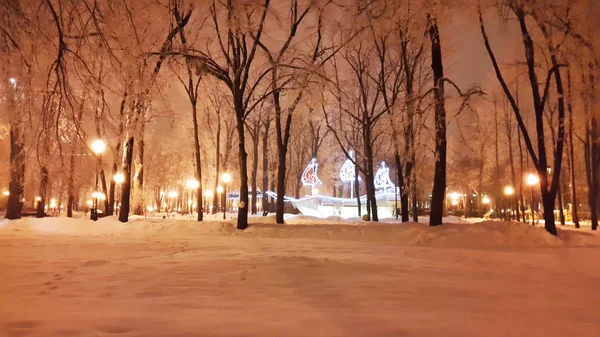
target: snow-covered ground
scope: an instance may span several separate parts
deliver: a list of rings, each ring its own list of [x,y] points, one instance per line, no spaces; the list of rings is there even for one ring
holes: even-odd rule
[[[587,230],[561,230],[557,238],[547,235],[543,228],[514,223],[492,222],[447,224],[432,229],[422,224],[387,223],[375,225],[337,219],[318,220],[305,217],[287,217],[288,225],[275,225],[273,217],[251,218],[252,226],[243,232],[236,231],[231,221],[213,221],[200,224],[190,220],[135,219],[124,226],[113,219],[102,219],[96,223],[83,219],[50,218],[0,221],[0,336],[26,336],[30,337],[77,336],[183,337],[198,336],[458,336],[598,336],[600,299],[600,236]]]

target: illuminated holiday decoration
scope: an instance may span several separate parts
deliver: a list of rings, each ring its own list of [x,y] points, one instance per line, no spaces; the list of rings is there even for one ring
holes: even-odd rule
[[[354,185],[356,178],[356,168],[354,164],[351,159],[353,159],[353,152],[349,151],[350,158],[346,159],[340,171],[340,180],[343,182],[349,182],[351,185],[350,191],[351,195],[350,197],[353,198]],[[357,179],[360,180],[360,177]]]
[[[312,159],[302,174],[301,179],[303,186],[310,186],[312,194],[298,199],[292,197],[284,196],[284,201],[290,203],[304,215],[312,216],[322,218],[327,218],[332,216],[346,218],[359,218],[365,214],[366,210],[367,197],[365,195],[348,198],[344,198],[332,197],[320,194],[316,186],[323,185],[317,176],[318,165],[316,159]],[[395,187],[389,177],[389,169],[383,162],[374,178],[376,189],[375,197],[378,209],[379,218],[393,218],[396,207],[395,201],[398,197],[398,191]],[[342,167],[340,174],[341,181],[353,183],[355,176],[355,167],[350,160],[347,160]],[[272,198],[277,198],[277,194],[271,191],[264,192]],[[361,214],[359,214],[357,203],[361,204]]]
[[[346,159],[346,160],[342,166],[340,172],[340,180],[343,182],[354,182],[355,180],[356,171],[355,166],[352,161],[351,159]],[[353,160],[353,152],[349,150],[349,155]]]
[[[381,165],[376,174],[374,178],[374,184],[376,189],[383,189],[381,190],[393,189],[396,187],[395,186],[392,182],[389,176],[389,169],[386,165],[385,162],[382,161]]]
[[[322,185],[322,183],[319,179],[317,175],[318,165],[316,159],[317,158],[313,158],[307,166],[303,172],[301,179],[303,186],[311,187],[313,195],[316,187]]]

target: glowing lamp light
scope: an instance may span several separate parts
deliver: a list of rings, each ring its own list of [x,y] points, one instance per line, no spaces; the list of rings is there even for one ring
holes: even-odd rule
[[[9,81],[14,87],[17,83],[17,80],[14,78],[10,78]]]
[[[154,210],[152,206],[148,206],[147,209],[149,212],[153,212],[153,210]]]
[[[106,147],[106,143],[102,140],[98,139],[99,140],[94,140],[91,144],[91,148],[93,152],[97,155],[102,153],[105,151]]]
[[[5,196],[9,196],[10,192],[9,194],[9,191],[4,191],[3,194]]]
[[[39,196],[38,196],[34,199],[37,201],[41,201],[41,197]]]
[[[120,184],[124,182],[125,178],[123,174],[122,173],[118,173],[114,175],[113,180],[116,182],[114,183]]]
[[[207,198],[209,198],[211,195],[212,197],[213,191],[211,190],[207,190],[204,192],[204,196]]]
[[[93,204],[92,200],[88,200],[87,203],[88,206],[92,206]]]
[[[57,204],[56,203],[56,199],[52,198],[54,199],[51,199],[49,207],[52,208],[56,208]]]
[[[168,194],[168,197],[171,198],[177,198],[178,196],[178,192],[174,191],[170,191]]]
[[[504,189],[504,194],[509,196],[514,194],[514,188],[510,186],[506,186]]]
[[[224,191],[222,186],[218,186],[217,188],[217,192],[220,194],[224,192],[222,191]]]
[[[192,204],[192,200],[188,200],[187,204],[190,205]]]
[[[483,204],[488,204],[492,201],[488,198],[490,197],[484,196],[482,200]]]
[[[191,179],[187,181],[186,186],[188,188],[194,190],[198,189],[200,185],[199,181],[198,181],[194,179]]]
[[[533,186],[534,185],[538,183],[539,183],[539,177],[535,174],[531,173],[526,176],[526,181],[527,185]]]
[[[232,178],[230,174],[228,173],[223,173],[221,177],[221,181],[226,184],[230,182]]]
[[[458,200],[456,199],[451,199],[451,205],[455,206],[458,205]]]

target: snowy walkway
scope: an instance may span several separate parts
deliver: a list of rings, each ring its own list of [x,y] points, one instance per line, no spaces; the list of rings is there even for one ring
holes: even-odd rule
[[[338,337],[359,336],[545,336],[598,336],[600,299],[600,237],[594,234],[565,231],[562,241],[547,238],[542,230],[523,225],[520,239],[514,229],[504,230],[501,223],[481,225],[446,225],[440,230],[432,231],[423,225],[348,226],[254,226],[243,234],[222,223],[199,225],[184,221],[138,220],[125,227],[107,218],[95,223],[63,219],[30,219],[17,222],[0,221],[0,336],[52,337],[67,336],[189,337],[194,336],[311,336]],[[516,243],[505,248],[499,245],[507,241]],[[488,249],[482,237],[491,237]],[[421,235],[419,240],[407,240],[414,235]],[[528,240],[543,241],[528,244]]]

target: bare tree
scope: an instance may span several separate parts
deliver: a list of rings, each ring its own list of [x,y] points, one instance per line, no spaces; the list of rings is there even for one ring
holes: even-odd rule
[[[180,75],[178,78],[184,87],[192,108],[192,121],[194,140],[194,152],[195,178],[198,183],[196,190],[196,204],[197,220],[202,222],[204,213],[203,200],[202,167],[198,123],[198,116],[197,107],[200,81],[202,80],[204,71],[201,64],[193,64],[194,58],[184,58],[185,62],[187,78],[184,80]],[[178,30],[181,46],[184,51],[188,49],[188,42],[186,37],[185,26],[191,14],[191,10],[184,12],[182,8],[182,1],[175,0],[172,4],[173,5],[172,12],[176,23],[179,29]]]
[[[434,87],[435,119],[435,169],[434,182],[432,194],[430,221],[430,226],[442,225],[446,185],[446,158],[447,154],[446,123],[446,116],[444,90],[444,77],[440,35],[437,20],[438,19],[429,12],[427,16],[429,24],[429,35],[431,42],[431,55]]]
[[[532,93],[533,107],[536,127],[537,153],[533,146],[529,131],[524,123],[520,110],[505,80],[490,44],[483,21],[481,6],[478,5],[480,27],[486,48],[494,68],[496,76],[514,112],[531,159],[539,177],[544,212],[545,228],[551,234],[556,235],[557,231],[554,221],[554,203],[558,189],[561,169],[564,140],[564,96],[560,69],[563,65],[558,62],[557,47],[552,41],[547,24],[535,13],[536,9],[527,7],[525,3],[518,1],[508,0],[503,3],[516,17],[522,34],[528,76]],[[554,150],[554,161],[552,179],[550,180],[548,169],[548,156],[545,142],[544,125],[544,112],[552,78],[554,78],[557,93],[558,115],[558,129],[556,146]],[[531,36],[526,18],[531,14],[546,39],[548,51],[550,55],[551,68],[548,69],[544,88],[540,91],[536,66],[534,41]]]

